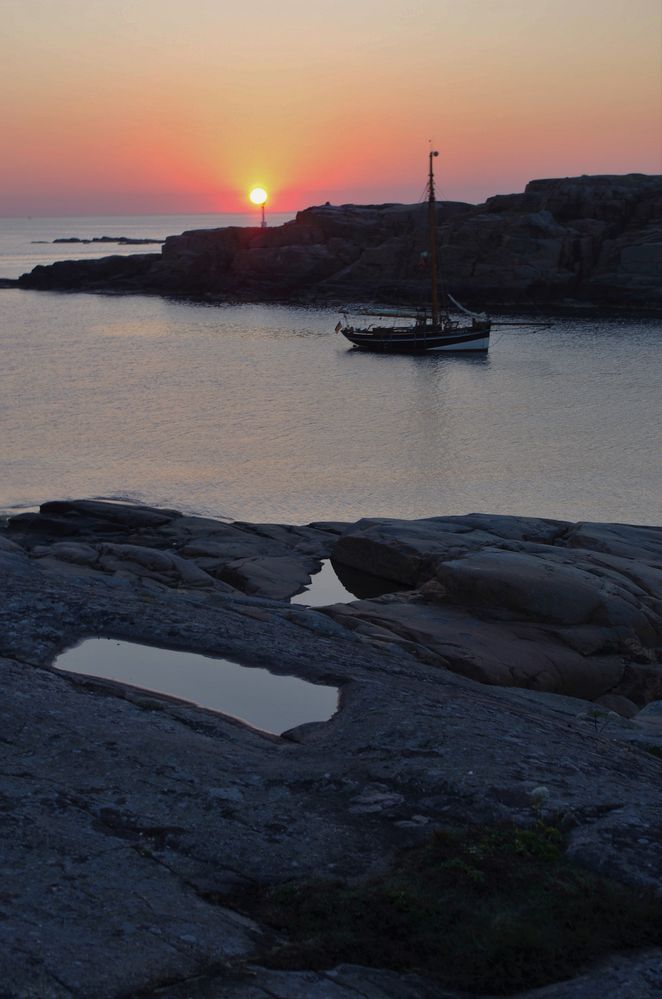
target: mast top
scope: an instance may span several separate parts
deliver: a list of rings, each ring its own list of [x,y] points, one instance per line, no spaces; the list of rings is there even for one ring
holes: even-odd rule
[[[429,202],[434,202],[435,198],[434,187],[433,162],[433,158],[439,155],[438,151],[431,149],[429,153],[429,166],[428,189]]]

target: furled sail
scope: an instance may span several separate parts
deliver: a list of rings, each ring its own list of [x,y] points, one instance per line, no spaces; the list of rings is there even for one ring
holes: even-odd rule
[[[475,319],[481,320],[485,320],[488,318],[486,313],[475,313],[471,311],[466,308],[460,303],[449,293],[447,293],[448,299],[463,313]]]
[[[374,310],[366,309],[345,310],[351,311],[356,315],[375,317],[387,319],[397,318],[418,319],[422,318],[425,314],[424,310],[419,310],[418,312],[404,311],[393,309]]]

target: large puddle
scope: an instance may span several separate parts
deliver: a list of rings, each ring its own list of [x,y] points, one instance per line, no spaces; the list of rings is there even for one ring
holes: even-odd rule
[[[302,592],[291,598],[291,603],[312,607],[320,607],[338,603],[345,603],[360,599],[368,599],[405,589],[403,585],[353,569],[325,558],[319,572],[312,576],[310,586]]]
[[[81,644],[62,653],[54,662],[55,669],[111,680],[136,688],[165,695],[236,718],[257,729],[277,734],[304,723],[328,721],[338,708],[338,688],[308,683],[296,677],[272,674],[265,669],[245,666],[229,660],[212,658],[194,653],[164,649],[121,641],[100,638],[84,640]]]

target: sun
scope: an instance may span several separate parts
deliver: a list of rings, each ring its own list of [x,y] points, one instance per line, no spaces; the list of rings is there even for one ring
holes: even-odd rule
[[[260,187],[254,187],[250,192],[249,197],[252,203],[259,206],[264,204],[267,200],[268,196],[266,190]]]

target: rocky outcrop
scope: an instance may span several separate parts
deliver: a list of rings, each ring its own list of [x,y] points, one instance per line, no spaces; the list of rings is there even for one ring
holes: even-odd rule
[[[486,308],[508,305],[587,306],[662,309],[662,176],[599,176],[531,181],[523,193],[490,198],[481,206],[446,201],[438,206],[439,242],[445,283],[457,294]],[[280,227],[263,229],[233,227],[186,232],[166,239],[161,255],[145,255],[89,261],[68,261],[36,268],[19,279],[21,287],[45,289],[143,291],[227,299],[327,300],[420,302],[426,298],[429,284],[420,250],[425,249],[426,206],[386,205],[377,206],[325,205],[300,211],[295,220]]]
[[[157,592],[172,588],[201,590],[212,596],[231,594],[286,600],[306,587],[324,559],[330,557],[340,573],[348,567],[384,581],[382,595],[324,608],[331,619],[380,647],[399,647],[422,661],[487,684],[529,688],[593,700],[606,696],[620,697],[640,707],[662,697],[662,535],[661,529],[478,514],[413,521],[370,519],[353,524],[323,523],[301,527],[228,523],[182,515],[176,511],[88,500],[45,502],[39,512],[15,516],[9,522],[7,539],[27,551],[39,566],[66,574],[101,574],[136,582]]]
[[[157,285],[152,283],[151,273],[160,263],[160,254],[131,254],[126,256],[120,255],[87,260],[61,260],[49,265],[40,265],[18,279],[18,287],[42,290],[84,291],[109,291],[138,292],[150,290],[158,291]]]
[[[53,244],[84,244],[113,243],[121,245],[134,245],[157,244],[163,243],[164,239],[156,239],[143,237],[141,238],[121,236],[105,236],[88,238],[72,237],[60,237],[53,240]]]
[[[587,177],[532,181],[521,195],[493,197],[462,221],[446,230],[443,250],[449,283],[461,292],[477,292],[492,301],[518,301],[528,296],[533,300],[557,303],[566,299],[603,305],[627,305],[660,308],[662,304],[662,176],[627,175]]]
[[[304,589],[346,525],[329,523],[292,528],[279,525],[227,524],[201,517],[186,517],[177,511],[91,500],[46,502],[37,514],[29,513],[13,516],[8,525],[9,537],[20,543],[40,564],[61,572],[99,572],[128,578],[156,587],[196,587],[216,593],[239,592],[284,600]]]
[[[62,999],[83,995],[237,996],[316,996],[427,999],[460,996],[414,974],[346,964],[326,970],[265,968],[255,959],[276,931],[227,907],[226,901],[255,885],[317,876],[350,880],[383,870],[394,855],[449,827],[509,822],[533,828],[540,819],[561,829],[571,861],[638,886],[658,888],[662,874],[662,709],[654,700],[628,720],[596,702],[560,695],[524,672],[525,689],[491,685],[454,672],[459,661],[543,664],[538,671],[572,678],[584,661],[583,685],[595,689],[589,673],[613,679],[634,665],[659,671],[661,541],[660,529],[477,515],[412,522],[372,520],[353,525],[318,523],[300,527],[220,522],[167,510],[97,501],[51,502],[0,527],[1,806],[0,847],[5,861],[0,909],[0,965],[4,994]],[[339,709],[332,719],[271,737],[228,717],[150,693],[57,671],[52,666],[59,651],[89,636],[102,636],[222,656],[342,689]],[[316,611],[273,597],[273,584],[293,593],[307,566],[332,553],[415,589],[376,599]],[[525,994],[579,999],[628,991],[652,997],[659,983],[662,955],[655,951],[613,957],[578,977]]]
[[[385,642],[391,639],[419,657],[482,682],[535,688],[594,700],[611,692],[641,703],[662,696],[662,529],[622,525],[578,524],[529,518],[474,515],[413,521],[366,520],[345,532],[332,551],[333,560],[397,581],[414,591],[326,609],[336,620]]]

